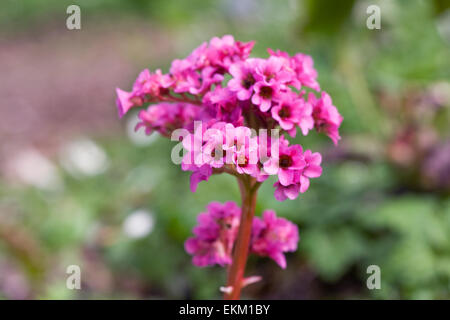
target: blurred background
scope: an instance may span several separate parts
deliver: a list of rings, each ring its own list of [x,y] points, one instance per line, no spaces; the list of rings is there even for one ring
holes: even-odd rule
[[[147,137],[141,132],[134,133],[135,113],[119,121],[115,105],[115,86],[128,90],[141,68],[167,70],[171,60],[186,56],[191,50],[212,37],[231,34],[241,41],[257,40],[253,55],[267,57],[266,47],[312,55],[319,74],[319,83],[330,95],[344,117],[339,148],[323,135],[298,136],[297,142],[324,155],[324,175],[312,183],[309,191],[295,201],[276,202],[270,181],[262,186],[257,206],[257,214],[270,207],[299,225],[301,239],[297,252],[288,254],[288,268],[283,271],[270,259],[250,258],[247,275],[262,275],[264,280],[245,289],[243,298],[282,299],[450,299],[450,1],[318,1],[218,0],[214,1],[118,0],[1,0],[0,11],[0,299],[111,299],[220,298],[219,287],[226,282],[223,268],[194,268],[182,245],[189,235],[198,215],[211,200],[240,202],[237,184],[231,176],[213,176],[208,183],[201,183],[196,193],[189,192],[189,175],[170,161],[171,142],[155,135]],[[66,30],[66,7],[77,3],[81,8],[81,30]],[[81,266],[82,290],[66,289],[66,268],[70,265]],[[366,8],[373,3],[381,7],[381,30],[368,30]],[[368,265],[381,267],[381,290],[369,290],[366,286]]]

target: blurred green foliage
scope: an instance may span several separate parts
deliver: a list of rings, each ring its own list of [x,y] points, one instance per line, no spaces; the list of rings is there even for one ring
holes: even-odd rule
[[[449,44],[436,27],[445,7],[442,1],[378,1],[382,8],[382,30],[371,30],[365,27],[365,1],[299,1],[281,5],[265,1],[130,1],[78,0],[84,14],[110,17],[119,13],[133,19],[147,19],[163,28],[171,28],[176,41],[184,37],[183,50],[189,52],[200,38],[208,39],[217,32],[230,33],[243,40],[257,39],[255,55],[264,55],[266,46],[292,52],[301,51],[313,55],[322,88],[329,92],[344,117],[342,146],[336,151],[326,137],[314,135],[296,138],[304,147],[324,152],[324,175],[312,182],[309,191],[295,201],[276,202],[270,180],[261,189],[257,206],[257,214],[270,207],[299,225],[301,236],[298,252],[288,255],[288,271],[280,273],[272,261],[251,261],[248,274],[265,273],[264,284],[257,284],[248,297],[277,297],[276,291],[283,289],[280,283],[298,281],[297,267],[302,264],[322,289],[311,295],[293,296],[297,298],[369,298],[450,299],[450,201],[447,189],[422,187],[421,180],[411,183],[390,157],[388,149],[400,127],[406,123],[400,114],[385,109],[379,93],[396,96],[396,102],[401,101],[407,89],[425,92],[437,82],[448,83],[450,79]],[[240,200],[236,183],[230,176],[213,176],[208,183],[202,182],[194,195],[189,190],[189,175],[169,161],[172,143],[160,138],[145,148],[134,146],[121,131],[115,138],[97,140],[112,162],[106,173],[86,178],[75,178],[59,167],[65,189],[52,191],[0,183],[0,236],[0,263],[11,258],[15,267],[24,274],[33,290],[33,298],[220,298],[219,287],[226,279],[222,268],[194,268],[183,248],[183,242],[190,234],[197,215],[211,201]],[[58,14],[70,1],[42,0],[14,1],[3,1],[0,19],[3,31],[12,31],[18,20],[25,21],[24,30]],[[122,224],[129,214],[140,207],[153,212],[155,227],[149,235],[141,239],[131,239],[122,232]],[[65,290],[65,267],[77,261],[87,275],[81,292]],[[447,104],[434,122],[425,124],[439,133],[440,142],[449,140],[449,113]],[[381,267],[382,290],[368,290],[366,268],[374,264]],[[348,293],[323,288],[342,288],[349,277],[356,289]],[[19,240],[9,234],[25,234]],[[192,37],[188,31],[199,31]],[[151,62],[164,64],[169,61]]]

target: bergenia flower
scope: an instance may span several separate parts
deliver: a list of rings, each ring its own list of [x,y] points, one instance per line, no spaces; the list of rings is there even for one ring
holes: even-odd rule
[[[341,138],[338,130],[344,118],[339,114],[336,107],[332,103],[330,96],[326,93],[322,92],[321,98],[317,99],[313,93],[309,93],[308,100],[313,107],[313,111],[314,125],[318,132],[323,132],[329,136],[336,146]]]
[[[235,154],[233,161],[236,167],[236,171],[240,174],[246,174],[251,176],[255,176],[259,173],[258,160],[259,162],[258,155],[258,145],[257,138],[253,137],[241,145],[236,138],[236,142],[235,146],[236,150],[234,154]]]
[[[203,181],[208,181],[209,177],[212,175],[213,171],[212,167],[206,164],[199,167],[193,166],[191,167],[192,173],[190,179],[190,189],[192,192],[196,192],[197,187],[200,182]]]
[[[252,96],[253,92],[253,88],[256,82],[255,76],[256,68],[258,64],[258,60],[254,59],[249,59],[244,62],[238,62],[230,66],[229,72],[234,77],[228,81],[228,87],[231,91],[236,92],[236,95],[239,100],[247,100]]]
[[[254,45],[254,41],[246,43],[239,42],[234,40],[233,36],[229,35],[226,35],[221,38],[215,37],[211,39],[208,54],[208,58],[212,65],[221,68],[227,72],[229,68],[233,62],[245,60],[247,59]]]
[[[215,87],[215,89],[207,92],[203,98],[202,102],[205,107],[205,112],[208,112],[209,115],[217,121],[223,121],[231,124],[235,126],[239,126],[243,125],[244,121],[242,114],[242,108],[240,105],[240,101],[238,101],[235,93],[231,91],[228,87],[223,88],[221,87]]]
[[[189,93],[196,95],[197,94],[201,94],[206,92],[210,89],[212,85],[219,83],[221,83],[223,79],[223,75],[216,73],[216,69],[212,67],[205,67],[201,72],[201,78],[200,85],[197,87],[190,87],[189,89]]]
[[[294,172],[292,182],[289,184],[282,184],[279,180],[274,184],[275,190],[274,197],[279,201],[283,201],[287,199],[293,200],[297,198],[299,194],[306,192],[309,187],[310,183],[309,179],[319,177],[322,173],[322,169],[320,165],[322,159],[320,153],[312,153],[311,150],[306,150],[303,154],[304,166],[301,170],[297,170]]]
[[[216,264],[223,266],[231,263],[232,260],[231,255],[233,246],[237,233],[241,212],[240,208],[233,202],[228,202],[223,205],[217,202],[212,202],[207,207],[207,211],[202,213],[198,217],[198,225],[192,230],[195,236],[186,240],[185,245],[186,251],[193,256],[193,264],[200,267],[209,266]]]
[[[280,143],[280,148],[278,157],[272,156],[264,165],[264,169],[267,173],[272,174],[278,174],[279,181],[283,186],[287,186],[294,183],[295,172],[303,169],[306,164],[303,157],[302,148],[300,145],[296,145],[288,146],[284,143]]]
[[[260,112],[267,112],[271,107],[273,103],[273,100],[275,100],[279,94],[280,86],[279,82],[273,82],[269,84],[263,81],[259,81],[254,86],[254,93],[251,100],[254,105],[259,106]]]
[[[116,92],[117,96],[116,102],[118,110],[119,117],[121,118],[133,107],[142,105],[142,101],[139,97],[135,97],[132,92],[127,92],[118,88],[116,88]]]
[[[287,186],[282,185],[278,180],[274,185],[273,185],[275,189],[274,196],[276,200],[280,201],[284,201],[287,199],[293,200],[297,198],[300,192],[301,183],[295,181],[299,181],[300,171],[295,173],[296,177],[296,178],[293,183]]]
[[[182,171],[191,171],[190,188],[193,193],[201,181],[208,181],[211,175],[226,173],[235,176],[238,180],[243,202],[243,212],[233,201],[222,204],[213,201],[198,218],[198,224],[193,230],[194,236],[185,242],[185,250],[193,256],[192,261],[196,266],[227,265],[231,264],[228,282],[222,289],[226,298],[234,299],[238,298],[242,287],[259,280],[258,276],[244,277],[244,268],[248,252],[273,259],[282,268],[286,267],[285,253],[296,250],[299,238],[297,227],[285,219],[277,217],[274,211],[266,210],[261,217],[253,217],[258,187],[271,175],[277,175],[274,195],[277,200],[295,199],[310,188],[310,179],[319,177],[322,173],[321,155],[310,150],[303,151],[301,144],[290,144],[285,134],[295,137],[298,127],[305,137],[313,128],[328,135],[336,145],[340,138],[339,129],[343,119],[327,93],[322,92],[319,99],[312,92],[305,98],[304,86],[320,92],[316,71],[311,57],[300,52],[292,56],[280,50],[268,50],[270,55],[267,59],[259,58],[249,58],[254,42],[238,42],[229,34],[203,43],[185,58],[173,60],[169,72],[143,70],[134,83],[131,91],[116,89],[118,110],[120,118],[133,108],[144,107],[138,114],[139,122],[135,129],[143,128],[146,134],[157,132],[180,142],[185,150],[181,163]]]
[[[309,56],[301,53],[297,53],[291,60],[291,64],[293,68],[297,75],[297,78],[301,85],[309,87],[317,91],[320,91],[320,87],[317,81],[316,82],[317,76],[317,72],[313,66],[313,59]]]
[[[273,210],[266,210],[263,214],[262,219],[255,217],[253,221],[251,245],[251,251],[258,255],[267,256],[274,260],[282,269],[286,268],[286,259],[284,255],[285,252],[291,252],[296,250],[299,239],[299,235],[297,226],[291,222],[283,218],[278,218]]]
[[[283,93],[280,98],[276,105],[271,109],[271,114],[274,119],[280,124],[280,127],[290,133],[291,136],[295,136],[295,128],[296,124],[300,122],[300,116],[304,107],[304,100],[300,99],[293,93]]]
[[[300,90],[302,86],[306,86],[320,92],[320,87],[317,81],[317,72],[314,68],[313,64],[313,60],[310,56],[300,53],[297,54],[290,58],[289,53],[278,50],[275,51],[271,49],[268,49],[269,55],[277,57],[282,58],[284,67],[292,70],[294,75],[291,79],[289,84]]]
[[[296,97],[295,94],[290,93],[286,93],[281,96],[278,103],[271,109],[272,117],[279,123],[281,128],[285,130],[294,138],[296,134],[296,126],[299,126],[303,135],[307,135],[308,131],[314,128],[314,120],[312,116],[312,107],[310,103],[306,102],[300,97]]]
[[[136,131],[140,128],[145,128],[145,132],[149,135],[154,131],[158,131],[161,135],[169,137],[172,132],[176,129],[183,128],[190,124],[195,119],[196,119],[200,111],[200,108],[194,105],[183,103],[169,104],[171,103],[160,103],[155,105],[151,105],[147,110],[141,110],[138,116],[140,120],[136,127]]]
[[[287,83],[290,81],[293,76],[293,74],[285,70],[284,59],[278,57],[272,56],[267,59],[262,59],[258,61],[260,62],[256,65],[255,72],[256,78],[258,81],[262,81],[267,84],[271,84],[277,82],[280,84]],[[286,87],[282,87],[283,89]]]
[[[202,155],[203,163],[207,164],[215,168],[221,168],[225,164],[226,158],[226,149],[225,145],[226,141],[225,126],[226,124],[222,122],[219,122],[207,129],[203,136],[202,149]]]
[[[299,182],[301,183],[300,192],[303,193],[309,188],[310,183],[308,178],[316,178],[321,176],[322,172],[322,168],[320,165],[322,160],[322,156],[317,152],[312,154],[311,150],[306,150],[303,155],[304,160],[305,162],[305,166],[302,171]]]
[[[310,130],[314,128],[314,117],[313,119],[312,113],[313,109],[311,104],[301,99],[302,103],[300,109],[298,117],[298,121],[297,123],[300,128],[303,135],[306,136]]]

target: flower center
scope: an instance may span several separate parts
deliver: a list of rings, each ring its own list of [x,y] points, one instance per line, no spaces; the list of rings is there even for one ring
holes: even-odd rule
[[[281,155],[279,159],[279,166],[282,168],[287,168],[291,166],[292,164],[292,160],[290,156],[288,155]]]
[[[215,160],[219,160],[225,157],[226,153],[221,147],[218,151],[218,153],[216,153],[216,149],[213,149],[211,153],[211,157],[215,159]]]
[[[291,114],[290,108],[288,106],[284,105],[279,111],[278,116],[279,114],[280,118],[289,118]]]
[[[242,83],[241,83],[244,88],[248,90],[255,82],[255,80],[252,74],[250,73],[248,73],[244,79],[242,81]]]
[[[237,163],[239,167],[245,167],[249,164],[249,160],[248,157],[247,157],[243,155],[239,155],[237,159]]]
[[[274,74],[271,72],[266,70],[264,73],[265,78],[266,76],[267,81],[269,81],[273,79],[274,77],[275,79],[275,74]]]
[[[258,161],[257,166],[260,171],[262,170],[264,166],[262,162],[260,161]]]
[[[271,99],[273,91],[271,87],[267,86],[262,86],[260,90],[260,96],[266,99]]]

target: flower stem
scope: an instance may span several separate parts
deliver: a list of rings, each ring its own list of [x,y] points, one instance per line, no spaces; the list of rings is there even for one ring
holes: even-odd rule
[[[242,284],[249,251],[249,247],[251,236],[252,222],[255,211],[258,185],[254,179],[249,177],[249,179],[245,180],[238,179],[240,189],[242,198],[242,212],[238,234],[233,253],[233,261],[229,269],[227,284],[227,287],[232,287],[231,291],[224,294],[224,299],[229,300],[239,300],[242,287]]]

